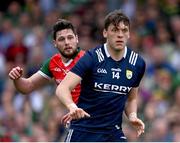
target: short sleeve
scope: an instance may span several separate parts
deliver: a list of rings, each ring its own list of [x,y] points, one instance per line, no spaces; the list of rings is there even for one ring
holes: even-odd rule
[[[135,87],[138,87],[139,86],[143,76],[145,72],[146,66],[145,61],[141,58],[139,59],[140,61],[137,67],[137,79],[135,83]]]
[[[52,78],[53,76],[50,70],[49,71],[49,66],[51,58],[50,60],[50,58],[46,60],[43,64],[40,69],[40,72],[49,77]]]

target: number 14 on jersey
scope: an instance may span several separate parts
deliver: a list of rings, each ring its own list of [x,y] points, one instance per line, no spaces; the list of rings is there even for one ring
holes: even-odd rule
[[[115,79],[115,78],[118,79],[120,78],[120,73],[118,72],[113,71],[112,74],[112,78]]]

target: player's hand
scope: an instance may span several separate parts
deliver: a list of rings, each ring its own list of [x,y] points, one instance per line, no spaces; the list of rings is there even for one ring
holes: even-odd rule
[[[18,66],[14,68],[9,72],[9,78],[13,80],[16,80],[20,78],[23,74],[23,69],[20,67]]]
[[[74,119],[78,120],[77,119],[85,118],[86,117],[90,117],[90,115],[82,109],[77,107],[76,104],[72,103],[73,104],[70,104],[68,108],[69,108],[69,115],[71,116],[72,120]]]
[[[90,117],[90,115],[82,109],[81,108],[77,108],[75,109],[71,109],[69,113],[72,119],[77,119],[75,120],[87,117]]]
[[[144,133],[145,126],[143,122],[141,122],[143,121],[136,117],[133,118],[130,118],[129,120],[132,125],[136,130],[137,131],[137,135],[138,137],[143,133]]]
[[[71,118],[70,113],[67,113],[67,114],[63,116],[61,120],[61,125],[62,123],[65,127],[69,127],[68,126],[70,123],[72,119],[72,116]]]

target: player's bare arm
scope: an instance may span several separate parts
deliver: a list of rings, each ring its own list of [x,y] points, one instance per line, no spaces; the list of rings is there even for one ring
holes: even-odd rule
[[[79,82],[80,84],[81,78],[79,76],[71,72],[70,71],[58,86],[56,90],[56,94],[62,103],[68,108],[69,112],[70,113],[68,113],[72,120],[73,119],[78,119],[86,117],[90,117],[91,116],[82,109],[77,107],[77,105],[73,102],[71,94],[71,92],[75,87]],[[67,119],[66,122],[68,121]]]
[[[27,78],[22,77],[23,75],[23,69],[20,67],[16,67],[12,69],[9,73],[9,77],[12,81],[13,80],[15,86],[18,91],[24,94],[27,94],[43,86],[49,82],[49,80],[48,80],[38,73],[38,72],[32,75],[31,77]]]
[[[125,112],[132,126],[136,129],[137,133],[137,136],[139,136],[143,133],[144,133],[145,126],[143,122],[137,117],[137,102],[138,88],[132,88],[128,96],[128,100],[127,100],[125,108]]]

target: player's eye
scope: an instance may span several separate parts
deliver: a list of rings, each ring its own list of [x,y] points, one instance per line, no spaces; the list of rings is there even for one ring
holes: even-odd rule
[[[119,30],[117,28],[113,28],[112,31],[113,32],[117,32]]]
[[[123,34],[124,33],[128,32],[128,30],[129,29],[125,28],[123,29],[122,30]]]
[[[62,41],[66,38],[63,37],[60,37],[59,36],[58,41]]]
[[[71,36],[66,37],[70,40],[75,39],[73,38],[75,37]]]

